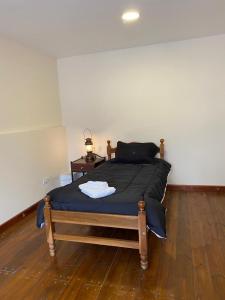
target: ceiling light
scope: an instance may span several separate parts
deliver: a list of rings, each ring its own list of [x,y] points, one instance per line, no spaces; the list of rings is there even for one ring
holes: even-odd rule
[[[138,11],[134,11],[135,10],[131,11],[127,11],[123,13],[122,18],[123,22],[133,22],[139,19],[140,15]]]

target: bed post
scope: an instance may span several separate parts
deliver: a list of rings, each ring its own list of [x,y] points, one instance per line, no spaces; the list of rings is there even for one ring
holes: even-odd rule
[[[49,248],[50,256],[54,256],[55,254],[55,247],[53,235],[54,229],[54,223],[52,223],[51,218],[51,213],[50,196],[48,195],[44,197],[45,206],[44,207],[45,226],[46,230],[47,241],[49,245]]]
[[[111,158],[111,147],[110,140],[107,140],[107,152],[108,160],[112,159]]]
[[[138,225],[139,243],[140,262],[142,270],[146,270],[148,267],[148,243],[147,236],[146,219],[145,202],[142,200],[138,202],[138,206],[139,210],[138,215]]]
[[[160,140],[160,158],[163,159],[164,159],[164,140],[162,137]]]

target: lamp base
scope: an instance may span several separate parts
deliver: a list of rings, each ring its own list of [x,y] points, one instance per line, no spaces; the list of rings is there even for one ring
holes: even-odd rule
[[[86,162],[91,162],[95,161],[96,157],[96,155],[91,152],[88,152],[85,158]]]

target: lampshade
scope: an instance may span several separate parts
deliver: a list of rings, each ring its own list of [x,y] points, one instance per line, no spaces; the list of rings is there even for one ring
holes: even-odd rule
[[[96,155],[93,152],[93,148],[92,135],[90,130],[89,129],[85,129],[84,131],[85,145],[87,153],[86,157],[85,158],[87,162],[91,162],[95,160],[96,159]],[[85,132],[88,132],[89,133],[89,137],[85,137]]]
[[[93,143],[91,138],[86,138],[85,141],[86,151],[88,152],[92,152],[93,150]]]

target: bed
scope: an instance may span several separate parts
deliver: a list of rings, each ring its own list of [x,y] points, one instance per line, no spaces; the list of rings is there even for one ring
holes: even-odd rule
[[[170,168],[170,164],[164,161],[164,139],[161,139],[159,148],[160,158],[153,158],[150,163],[133,164],[135,163],[119,163],[112,158],[112,154],[116,152],[116,148],[112,147],[110,141],[107,141],[107,151],[108,161],[71,184],[53,190],[46,195],[39,206],[37,216],[37,224],[40,228],[44,222],[45,226],[50,255],[55,256],[55,240],[78,242],[104,245],[138,249],[140,254],[140,265],[143,270],[148,269],[148,228],[159,237],[166,238],[165,210],[162,204],[166,190],[167,178]],[[111,238],[90,236],[72,235],[60,234],[55,231],[54,223],[62,223],[130,229],[138,231],[138,241]],[[83,194],[79,189],[79,185],[90,180],[97,181],[106,181],[112,186],[116,186],[116,192],[112,195],[97,199],[93,199]]]

